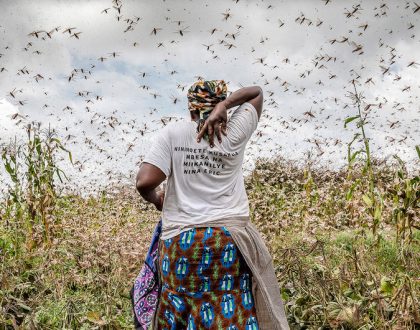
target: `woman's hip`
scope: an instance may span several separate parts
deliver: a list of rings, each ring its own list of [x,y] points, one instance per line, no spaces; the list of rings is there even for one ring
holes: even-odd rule
[[[249,291],[251,287],[252,274],[247,264],[240,251],[226,227],[194,227],[162,242],[159,254],[159,264],[162,281],[164,287],[173,291],[182,292],[201,292],[235,290]]]

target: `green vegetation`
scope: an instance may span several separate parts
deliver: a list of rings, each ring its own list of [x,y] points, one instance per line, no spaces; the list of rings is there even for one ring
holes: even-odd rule
[[[381,223],[374,224],[366,210],[367,206],[363,198],[370,182],[361,179],[350,200],[346,199],[347,189],[353,183],[347,181],[345,172],[334,173],[324,169],[311,170],[298,168],[288,161],[279,157],[272,161],[259,160],[252,176],[246,181],[254,221],[260,229],[272,255],[291,325],[297,329],[413,329],[420,324],[419,304],[420,288],[419,282],[420,266],[419,196],[419,177],[409,178],[403,169],[384,164],[378,165],[376,160],[372,159],[373,174],[376,179],[376,187],[382,196],[384,203]],[[404,220],[395,218],[395,213],[404,208]],[[352,170],[355,177],[361,177],[363,170],[356,167]],[[403,229],[406,234],[401,234],[401,221],[412,223]],[[407,184],[411,187],[408,194],[400,193]],[[397,181],[398,173],[403,173],[401,181]]]
[[[315,169],[311,164],[301,168],[280,157],[271,160],[259,159],[253,172],[245,181],[251,209],[251,219],[259,229],[272,255],[291,327],[295,329],[413,329],[420,324],[419,305],[420,285],[419,176],[409,176],[398,156],[395,164],[381,163],[370,155],[368,169],[363,161],[352,156],[351,167],[336,173],[324,168]],[[55,164],[56,156],[61,153],[69,154],[50,130],[42,134],[37,127],[28,127],[28,143],[22,146],[9,146],[2,151],[2,161],[12,182],[5,199],[0,202],[0,327],[9,329],[132,329],[132,318],[129,290],[143,262],[159,212],[153,206],[144,203],[133,187],[121,187],[118,193],[104,192],[97,197],[86,197],[60,194],[57,190],[55,182],[66,176]]]

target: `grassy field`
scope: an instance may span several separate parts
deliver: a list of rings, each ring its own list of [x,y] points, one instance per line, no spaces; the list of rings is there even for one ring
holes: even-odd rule
[[[299,168],[289,161],[279,157],[272,160],[259,160],[254,171],[245,180],[250,203],[251,219],[259,229],[273,257],[276,272],[292,329],[414,329],[420,326],[419,302],[420,287],[419,176],[408,176],[401,163],[385,164],[371,159],[371,174],[356,164],[340,172],[334,172],[321,168],[314,169],[310,166]],[[24,157],[31,160],[23,171],[16,166],[19,153],[9,148],[3,151],[3,163],[12,179],[7,198],[0,203],[0,256],[1,260],[0,327],[7,329],[132,329],[132,318],[129,290],[141,266],[155,225],[160,213],[152,205],[144,203],[134,187],[119,187],[119,193],[103,193],[98,197],[83,197],[75,195],[61,195],[56,192],[54,181],[59,171],[49,153],[66,150],[56,141],[51,140],[44,145],[35,136],[32,150],[28,148]],[[373,195],[368,194],[373,184]]]

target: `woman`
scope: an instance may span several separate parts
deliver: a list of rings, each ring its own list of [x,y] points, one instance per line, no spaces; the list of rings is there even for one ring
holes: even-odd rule
[[[245,147],[256,127],[262,111],[263,99],[262,89],[257,86],[245,87],[227,96],[227,86],[223,80],[197,81],[188,90],[188,107],[192,120],[172,122],[162,129],[159,138],[148,152],[141,165],[137,178],[137,189],[143,197],[162,211],[162,232],[159,242],[159,280],[162,288],[154,321],[154,329],[236,329],[265,330],[288,329],[287,323],[270,255],[255,227],[249,220],[249,204],[244,185],[242,166]],[[168,177],[166,191],[155,191],[156,187]],[[227,109],[240,105],[231,116],[227,120]]]

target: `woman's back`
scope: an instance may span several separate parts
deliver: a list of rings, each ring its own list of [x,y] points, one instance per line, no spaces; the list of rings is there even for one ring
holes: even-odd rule
[[[189,120],[169,123],[160,133],[158,143],[154,144],[143,160],[160,168],[168,178],[162,212],[162,227],[174,227],[173,232],[169,232],[163,239],[179,233],[175,228],[192,223],[203,223],[218,218],[227,218],[231,216],[249,216],[249,206],[244,184],[242,165],[246,144],[258,125],[258,113],[252,104],[245,102],[232,113],[227,123],[227,136],[223,137],[221,143],[215,140],[213,149],[206,140],[196,141],[196,122]]]

